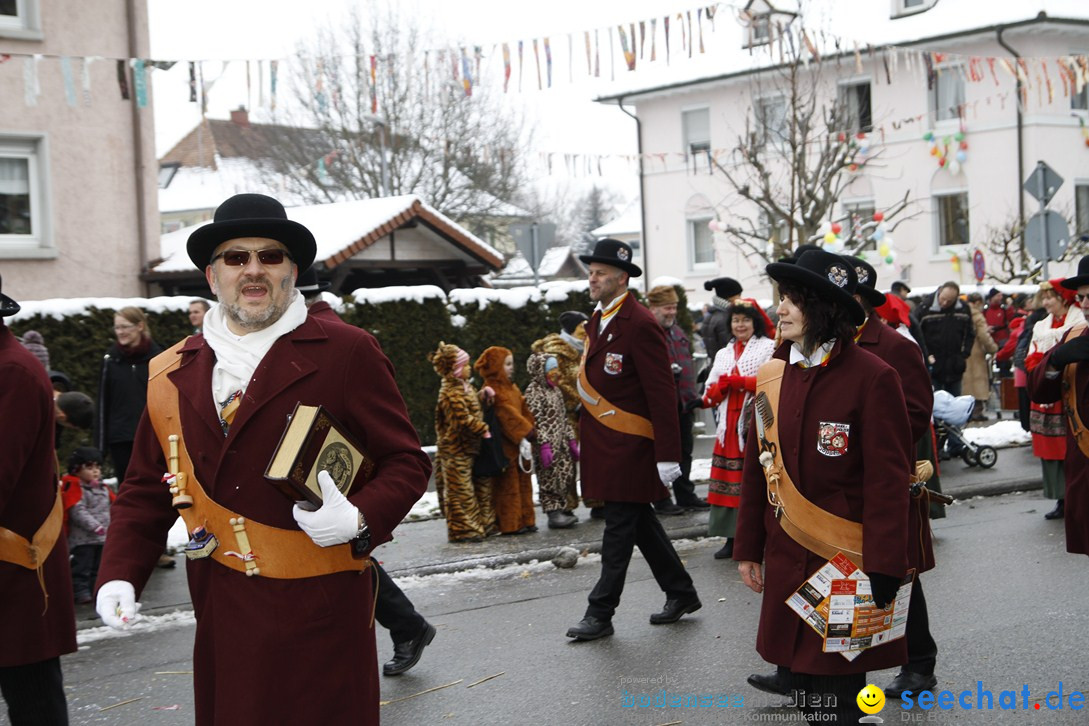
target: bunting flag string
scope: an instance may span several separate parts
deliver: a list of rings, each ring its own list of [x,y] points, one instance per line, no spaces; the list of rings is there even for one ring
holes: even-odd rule
[[[635,54],[629,47],[627,34],[623,26],[618,26],[618,31],[623,55],[629,71],[635,70]]]
[[[69,107],[75,107],[77,104],[74,79],[70,56],[65,56],[60,59],[62,72],[66,102]]]
[[[524,69],[524,44],[522,40],[518,40],[518,59],[519,65],[518,88],[520,94],[522,91],[522,85]]]
[[[552,57],[549,37],[544,37],[543,42],[546,59],[547,81],[547,87],[552,88]]]
[[[508,93],[509,82],[511,73],[511,63],[510,48],[508,43],[504,42],[502,45],[502,52],[504,71],[503,93]]]
[[[542,90],[542,82],[541,67],[538,44],[538,39],[534,38],[532,41],[535,61],[538,90]]]
[[[277,105],[278,60],[272,60],[270,63],[270,108],[275,110]],[[376,112],[377,102],[373,94],[374,82],[374,58],[372,55],[371,60],[372,69],[371,74],[372,102],[372,113]]]

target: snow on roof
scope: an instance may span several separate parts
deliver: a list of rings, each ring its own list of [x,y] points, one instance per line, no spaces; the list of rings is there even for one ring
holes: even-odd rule
[[[307,227],[314,235],[317,242],[316,262],[332,261],[334,266],[404,222],[398,218],[420,215],[444,228],[445,232],[463,241],[498,268],[502,263],[502,255],[492,247],[424,202],[415,195],[398,196],[305,206],[287,207],[288,218]],[[195,269],[184,248],[191,233],[201,225],[193,226],[165,234],[161,238],[161,251],[163,261],[153,266],[153,271],[161,273],[191,272]]]
[[[380,304],[402,300],[406,300],[421,303],[428,299],[435,299],[446,300],[446,295],[440,287],[431,285],[422,285],[418,286],[393,286],[377,288],[361,288],[354,290],[351,294],[354,301],[361,304]]]
[[[810,39],[823,55],[842,53],[853,53],[856,46],[864,51],[870,46],[908,46],[932,50],[950,50],[951,46],[946,37],[978,30],[988,32],[997,26],[1032,21],[1042,12],[1050,19],[1071,19],[1089,21],[1089,5],[1083,0],[1009,0],[990,2],[967,0],[939,0],[929,10],[893,18],[888,1],[862,0],[810,0],[802,4],[801,17],[790,23],[792,28],[805,28]],[[712,39],[705,44],[706,52],[686,59],[680,47],[672,51],[672,63],[640,63],[637,72],[621,74],[608,92],[599,97],[598,101],[610,101],[702,82],[707,82],[769,66],[781,62],[778,42],[752,48],[746,47],[749,29],[739,17],[739,9],[721,4],[714,20],[714,33],[703,32]],[[790,16],[779,16],[784,24]]]
[[[640,198],[637,197],[627,205],[618,217],[603,225],[591,231],[592,235],[599,238],[621,235],[642,234],[642,220]]]
[[[263,173],[259,165],[249,159],[237,158],[217,159],[217,168],[182,166],[177,170],[168,186],[158,191],[159,213],[167,213],[216,208],[225,199],[239,193],[261,193],[274,196],[287,206],[302,204],[304,199],[289,194],[286,189],[270,184],[266,180],[274,177]]]
[[[572,253],[571,245],[562,246],[552,247],[546,250],[539,266],[538,275],[542,277],[551,277],[557,275]],[[521,251],[517,251],[503,269],[496,275],[496,279],[533,279],[533,272]]]

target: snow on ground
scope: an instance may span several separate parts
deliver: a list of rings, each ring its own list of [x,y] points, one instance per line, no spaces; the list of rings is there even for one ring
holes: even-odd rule
[[[77,643],[81,649],[92,643],[103,639],[124,637],[191,625],[195,624],[195,616],[193,610],[178,610],[172,612],[156,615],[142,616],[128,628],[124,630],[116,630],[109,626],[101,626],[77,631]]]
[[[988,445],[996,448],[1031,444],[1031,434],[1023,430],[1019,422],[1015,420],[1008,421],[998,421],[990,425],[963,429],[962,433],[969,442],[979,445]]]

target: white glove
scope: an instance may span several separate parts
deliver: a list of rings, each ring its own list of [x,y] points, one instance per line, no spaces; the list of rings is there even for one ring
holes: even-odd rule
[[[139,612],[142,605],[136,602],[134,587],[131,583],[121,580],[112,580],[102,585],[97,594],[96,610],[104,623],[112,628],[119,630],[126,630],[135,622],[140,619]]]
[[[522,439],[519,444],[519,457],[529,460],[532,459],[532,444],[526,439]]]
[[[667,487],[675,480],[681,476],[682,472],[679,463],[675,462],[657,462],[658,474],[662,483]]]
[[[312,511],[305,509],[297,502],[293,508],[293,515],[300,528],[319,546],[327,547],[346,543],[355,538],[360,528],[360,512],[338,489],[327,471],[321,470],[316,477],[322,494],[323,503],[321,507]]]

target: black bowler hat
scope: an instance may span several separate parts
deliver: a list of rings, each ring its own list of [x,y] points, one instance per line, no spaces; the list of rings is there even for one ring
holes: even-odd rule
[[[855,293],[867,300],[873,307],[879,307],[887,303],[885,294],[876,289],[877,281],[876,271],[871,265],[861,258],[852,256],[843,257],[854,266],[857,278]]]
[[[21,306],[13,299],[2,293],[2,280],[0,280],[0,318],[14,315],[21,310]]]
[[[704,282],[704,289],[710,291],[714,291],[716,296],[727,300],[742,293],[742,287],[740,283],[732,278],[728,277],[721,277],[708,280]]]
[[[566,311],[560,314],[559,320],[562,330],[569,335],[573,335],[579,324],[589,320],[588,316],[580,311]]]
[[[820,245],[807,243],[798,246],[791,254],[779,260],[780,263],[794,264],[801,255],[805,252],[813,250],[820,250],[824,249]]]
[[[865,313],[853,296],[857,285],[857,275],[852,264],[842,257],[826,251],[819,249],[805,251],[792,263],[777,262],[767,265],[766,274],[778,282],[791,281],[801,286],[814,290],[822,299],[844,308],[857,326],[865,321]]]
[[[316,293],[324,291],[331,287],[331,282],[327,281],[320,281],[313,265],[298,275],[295,286],[301,293]]]
[[[1075,290],[1080,286],[1089,285],[1089,254],[1081,258],[1078,265],[1077,275],[1066,279],[1061,283],[1062,287]]]
[[[216,209],[213,222],[197,229],[190,236],[187,243],[187,253],[198,269],[203,270],[210,264],[212,254],[219,245],[228,240],[244,237],[260,237],[273,239],[285,245],[298,269],[305,270],[311,266],[316,255],[316,242],[311,232],[304,226],[288,219],[283,205],[277,200],[265,195],[248,193],[235,195],[226,200]]]
[[[596,262],[616,267],[628,273],[630,277],[638,277],[642,275],[642,269],[631,262],[633,255],[632,248],[624,242],[610,238],[604,238],[596,242],[592,255],[580,255],[578,259],[587,264]]]

